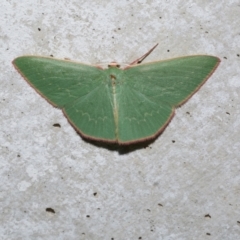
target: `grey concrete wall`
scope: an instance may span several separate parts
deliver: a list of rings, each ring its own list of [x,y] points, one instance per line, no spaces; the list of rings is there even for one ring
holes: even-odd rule
[[[97,0],[89,1],[66,0],[54,1],[45,0],[33,1],[24,1],[2,0],[0,10],[0,193],[0,239],[115,239],[178,239],[240,239],[240,210],[239,206],[240,192],[240,107],[240,4],[238,0],[226,1],[172,1],[128,0],[116,1]],[[16,57],[29,54],[44,56],[52,55],[58,58],[68,58],[91,64],[115,61],[128,63],[141,56],[156,43],[160,43],[158,47],[144,62],[161,60],[181,56],[200,54],[217,55],[222,61],[216,72],[188,102],[176,111],[176,115],[163,134],[147,147],[123,152],[90,143],[83,140],[70,125],[60,110],[51,106],[32,89],[13,68],[11,61]],[[53,127],[54,123],[59,123],[61,127]],[[46,208],[53,208],[53,212]]]

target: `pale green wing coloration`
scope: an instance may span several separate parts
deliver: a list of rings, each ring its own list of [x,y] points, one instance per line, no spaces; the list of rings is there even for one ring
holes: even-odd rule
[[[115,126],[113,112],[113,98],[112,89],[106,83],[106,81],[109,77],[104,71],[95,67],[68,61],[65,61],[48,58],[31,56],[25,56],[15,59],[13,63],[24,78],[45,98],[56,107],[62,109],[65,115],[73,125],[83,136],[98,139],[102,139],[108,141],[116,141]]]
[[[218,58],[210,56],[190,56],[185,57],[139,65],[126,69],[124,85],[119,96],[119,138],[124,142],[130,139],[141,139],[154,137],[162,132],[173,116],[175,108],[181,105],[191,97],[195,93],[214,71],[218,65],[220,61]]]
[[[107,69],[100,69],[96,67],[73,62],[41,57],[27,56],[17,58],[12,62],[16,68],[27,81],[45,98],[52,104],[57,107],[62,109],[65,115],[78,132],[84,137],[91,139],[122,144],[129,144],[155,138],[167,126],[174,114],[174,109],[182,104],[195,93],[214,71],[220,62],[219,58],[211,56],[191,56],[150,63],[131,66],[125,69],[120,69],[116,67],[111,67]]]

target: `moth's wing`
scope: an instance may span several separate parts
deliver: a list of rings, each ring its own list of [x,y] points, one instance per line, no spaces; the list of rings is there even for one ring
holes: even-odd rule
[[[41,57],[29,56],[25,56],[14,59],[13,63],[16,68],[34,89],[53,105],[62,109],[64,113],[71,123],[81,135],[88,138],[112,142],[115,142],[115,126],[112,107],[112,94],[106,84],[106,75],[104,71],[96,67],[73,62]]]
[[[218,58],[211,56],[191,56],[156,62],[134,66],[124,70],[124,84],[121,85],[121,90],[118,99],[119,106],[118,133],[119,142],[124,144],[155,138],[166,126],[170,121],[174,114],[174,109],[182,104],[190,98],[210,76],[216,68],[220,61]]]

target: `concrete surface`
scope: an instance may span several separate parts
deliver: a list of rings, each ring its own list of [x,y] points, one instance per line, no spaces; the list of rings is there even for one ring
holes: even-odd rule
[[[142,0],[102,1],[98,0],[88,1],[67,0],[51,1],[47,0],[29,1],[2,0],[0,11],[0,87],[0,178],[0,239],[95,239],[169,239],[240,239],[240,105],[240,0],[223,1],[186,1],[172,0],[160,1]],[[93,64],[101,62],[130,62],[143,54],[157,42],[159,46],[144,62],[195,54],[206,54],[218,56],[222,61],[216,72],[194,96],[183,106],[177,110],[176,115],[163,134],[147,147],[124,152],[86,142],[75,132],[61,112],[50,105],[29,86],[14,69],[11,62],[17,56],[29,54],[67,58]],[[61,127],[53,127],[54,123],[59,123]]]

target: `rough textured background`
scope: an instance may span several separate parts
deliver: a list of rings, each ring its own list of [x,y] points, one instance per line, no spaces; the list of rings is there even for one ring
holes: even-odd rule
[[[0,129],[0,239],[116,239],[239,239],[240,235],[240,107],[240,0],[224,1],[191,1],[169,0],[163,1],[137,0],[105,1],[95,0],[91,1],[67,0],[51,1],[47,0],[25,1],[2,0],[0,11]],[[54,108],[38,95],[21,77],[12,66],[11,61],[17,56],[29,54],[67,58],[93,64],[112,61],[129,62],[141,56],[157,42],[159,46],[145,61],[159,60],[186,55],[199,54],[217,55],[222,61],[218,69],[200,90],[183,106],[177,110],[176,115],[163,134],[147,147],[125,153],[85,142],[72,128],[60,110]],[[59,123],[62,128],[54,127],[54,123]],[[46,208],[53,208],[55,213],[46,210]]]

